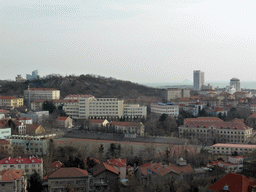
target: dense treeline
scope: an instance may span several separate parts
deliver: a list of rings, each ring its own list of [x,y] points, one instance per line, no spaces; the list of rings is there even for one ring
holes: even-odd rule
[[[79,76],[53,77],[19,83],[17,82],[6,82],[1,84],[2,86],[0,92],[1,95],[11,95],[22,96],[25,89],[27,89],[28,85],[32,88],[53,88],[61,90],[61,97],[64,97],[69,94],[90,94],[96,97],[114,97],[128,99],[138,98],[140,96],[155,96],[155,89],[151,88],[128,81],[123,81],[112,78],[108,78],[100,76],[90,75],[81,75]]]

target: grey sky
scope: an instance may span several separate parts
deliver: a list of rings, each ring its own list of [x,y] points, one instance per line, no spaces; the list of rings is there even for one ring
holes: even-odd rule
[[[127,1],[121,0],[39,0],[0,0],[0,71],[1,79],[13,79],[18,74],[24,75],[38,69],[41,76],[53,73],[64,75],[77,74],[93,74],[136,82],[177,82],[187,79],[192,81],[193,70],[201,70],[205,72],[206,81],[227,81],[234,76],[244,81],[255,81],[256,61],[255,47],[256,33],[256,2],[252,0],[172,0],[131,0]]]

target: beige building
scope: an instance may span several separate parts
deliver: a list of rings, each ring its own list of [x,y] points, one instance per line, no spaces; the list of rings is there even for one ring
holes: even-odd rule
[[[200,117],[196,118],[191,118],[187,119],[184,121],[184,125],[182,125],[178,128],[179,130],[179,137],[182,138],[195,139],[199,139],[203,140],[207,142],[213,142],[234,143],[247,143],[248,139],[252,136],[252,128],[251,128],[247,126],[243,123],[243,120],[235,119],[233,121],[229,122],[222,121],[222,120],[216,117]]]
[[[14,107],[18,107],[23,106],[23,98],[18,98],[11,96],[0,96],[0,106]]]
[[[88,176],[89,178],[88,171],[77,168],[61,168],[51,174],[47,177],[48,181],[48,191],[51,192],[55,192],[66,191],[66,189],[70,189],[70,191],[83,192],[89,192],[89,183]]]
[[[57,121],[58,127],[63,128],[72,128],[73,124],[72,125],[73,120],[69,117],[58,117],[56,121]]]
[[[160,91],[160,95],[163,100],[167,102],[167,101],[171,101],[178,98],[186,98],[190,97],[190,90],[188,89],[182,89],[174,88],[170,88],[168,89],[161,89]]]
[[[146,118],[147,116],[147,107],[145,106],[141,106],[138,104],[126,104],[122,105],[124,106],[123,112],[124,112],[123,116],[127,118]]]
[[[116,98],[95,98],[94,96],[90,95],[69,95],[64,99],[77,100],[78,100],[78,107],[68,107],[64,106],[64,109],[67,114],[68,115],[74,118],[78,118],[82,119],[89,118],[105,118],[109,116],[119,117],[119,118],[123,116],[123,100],[119,100]],[[72,108],[74,109],[69,109]]]
[[[139,122],[129,122],[117,121],[113,121],[107,125],[109,125],[109,126],[114,128],[116,132],[121,132],[127,134],[134,134],[143,136],[145,131],[145,125],[144,127],[143,123]]]
[[[178,117],[179,113],[179,105],[174,105],[166,103],[158,103],[156,104],[151,104],[151,113],[162,114],[166,114],[174,117]]]
[[[36,124],[27,124],[26,126],[26,130],[27,134],[31,135],[35,135],[42,134],[46,132],[44,128],[40,125]]]
[[[236,144],[222,143],[218,143],[213,145],[212,145],[209,152],[213,154],[220,154],[227,155],[231,155],[236,152],[236,153],[240,155],[248,153],[253,151],[256,150],[256,145],[240,144]]]
[[[0,191],[3,192],[12,192],[10,191],[19,192],[23,192],[26,188],[25,183],[26,185],[26,181],[23,176],[23,171],[12,168],[8,168],[10,169],[5,169],[0,172]]]
[[[30,99],[30,102],[37,100],[51,100],[60,99],[60,90],[58,90],[50,88],[29,88],[31,89],[24,90],[24,99],[25,101],[29,101]]]
[[[38,158],[31,157],[25,158],[14,158],[8,157],[10,158],[5,158],[1,160],[0,161],[0,171],[13,167],[15,169],[16,169],[20,170],[24,172],[24,176],[28,176],[34,173],[34,171],[37,171],[41,177],[42,179],[43,177],[43,160]]]

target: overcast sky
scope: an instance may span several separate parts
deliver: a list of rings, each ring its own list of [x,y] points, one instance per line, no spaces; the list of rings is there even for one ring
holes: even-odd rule
[[[141,83],[146,82],[179,82],[187,79],[192,82],[193,70],[200,70],[205,72],[205,81],[229,81],[231,77],[236,77],[243,81],[256,81],[256,24],[256,0],[250,0],[127,0],[12,0],[0,0],[0,79],[14,79],[17,74],[24,75],[38,69],[40,77],[53,73],[67,75],[93,74]]]

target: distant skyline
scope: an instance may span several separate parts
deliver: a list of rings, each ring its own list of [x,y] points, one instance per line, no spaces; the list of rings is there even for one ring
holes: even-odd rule
[[[34,70],[38,70],[40,77],[53,73],[64,75],[71,75],[92,74],[140,83],[174,83],[186,80],[193,81],[193,70],[200,70],[204,72],[206,82],[228,81],[234,77],[239,78],[241,82],[250,81],[256,81],[256,28],[255,24],[256,16],[256,2],[252,0],[245,1],[217,0],[143,0],[139,1],[109,0],[36,0],[32,1],[26,0],[2,0],[0,8],[0,72],[1,79],[15,79],[16,74],[21,74],[24,78]]]

